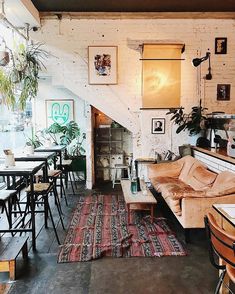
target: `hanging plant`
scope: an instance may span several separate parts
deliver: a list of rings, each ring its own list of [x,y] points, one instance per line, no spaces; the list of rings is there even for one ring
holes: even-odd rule
[[[6,103],[14,109],[16,102],[15,96],[19,96],[18,103],[20,109],[24,110],[26,106],[26,102],[37,96],[38,90],[38,86],[39,72],[46,68],[43,62],[48,58],[49,54],[45,50],[41,49],[42,44],[31,44],[26,46],[21,43],[18,48],[15,52],[11,52],[11,59],[12,63],[10,68],[9,66],[6,71],[2,71],[2,75],[0,77],[0,84],[4,83],[8,81],[8,87],[1,87],[0,90],[5,99]],[[12,94],[15,98],[13,100]]]

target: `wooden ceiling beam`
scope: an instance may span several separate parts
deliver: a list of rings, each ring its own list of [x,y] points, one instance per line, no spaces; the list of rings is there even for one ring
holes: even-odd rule
[[[62,18],[77,19],[235,19],[235,12],[58,12],[40,12],[40,19],[54,19],[64,17]]]

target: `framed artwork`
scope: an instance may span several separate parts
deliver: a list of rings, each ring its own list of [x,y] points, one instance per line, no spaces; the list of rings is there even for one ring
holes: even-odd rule
[[[229,84],[217,84],[217,100],[220,101],[229,101],[230,99],[230,91],[231,85]]]
[[[227,38],[223,37],[225,38],[215,38],[215,54],[227,54]]]
[[[152,134],[165,134],[165,118],[152,118]]]
[[[49,126],[54,123],[57,123],[61,125],[64,125],[68,123],[73,120],[74,120],[74,100],[70,99],[66,100],[67,99],[62,100],[58,100],[54,99],[56,100],[47,100],[45,101],[46,105],[46,116],[47,126]]]
[[[116,46],[88,46],[88,76],[89,84],[117,84],[117,63],[118,47]]]

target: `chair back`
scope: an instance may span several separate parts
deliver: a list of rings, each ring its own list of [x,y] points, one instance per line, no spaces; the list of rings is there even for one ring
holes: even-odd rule
[[[222,259],[233,267],[235,267],[235,236],[231,235],[218,226],[215,219],[211,213],[207,213],[209,214],[205,217],[205,223],[209,240],[209,246],[210,258],[212,263],[215,267],[219,269],[223,269],[224,267],[225,266],[221,266],[215,261],[214,257],[214,253],[215,253]]]

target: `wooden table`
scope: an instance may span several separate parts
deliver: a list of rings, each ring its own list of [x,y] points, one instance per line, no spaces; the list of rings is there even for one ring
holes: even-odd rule
[[[29,155],[22,153],[15,153],[14,155],[15,161],[43,161],[45,162],[44,175],[45,176],[44,181],[45,183],[48,179],[48,161],[56,156],[56,153],[54,152],[36,152],[33,154],[27,154]]]
[[[131,181],[128,179],[122,179],[121,181],[121,185],[124,196],[125,201],[127,205],[128,213],[128,224],[130,224],[130,211],[133,210],[147,210],[151,211],[151,220],[153,223],[154,211],[154,207],[157,203],[157,201],[152,194],[146,185],[144,181],[140,180],[140,186],[142,187],[142,191],[137,192],[136,194],[132,194],[131,189]]]
[[[11,177],[16,178],[14,177],[21,176],[27,178],[29,178],[30,182],[30,204],[31,224],[31,228],[25,229],[27,228],[12,228],[8,230],[4,230],[0,229],[0,233],[3,232],[31,232],[32,234],[32,246],[33,250],[36,250],[36,236],[35,215],[34,190],[34,186],[33,181],[34,176],[39,170],[45,166],[45,162],[41,161],[34,162],[16,161],[15,166],[9,167],[6,168],[5,165],[0,165],[0,176]]]
[[[235,204],[213,204],[213,207],[218,213],[221,217],[220,226],[222,228],[227,232],[234,235],[235,233]],[[223,282],[221,288],[220,293],[229,293],[228,289],[226,287]],[[225,284],[229,284],[229,279],[227,275],[226,275],[224,279]]]

